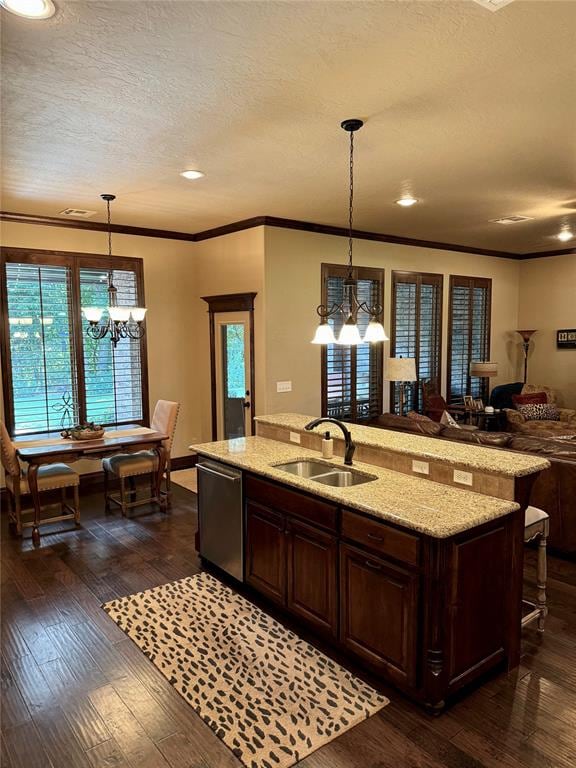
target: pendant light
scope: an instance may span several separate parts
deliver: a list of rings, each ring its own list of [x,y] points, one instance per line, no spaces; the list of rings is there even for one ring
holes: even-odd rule
[[[363,126],[363,121],[356,119],[349,119],[341,122],[341,127],[349,133],[350,139],[349,164],[349,227],[348,250],[348,272],[343,284],[343,298],[340,304],[333,303],[330,307],[321,303],[316,310],[321,319],[311,343],[323,345],[336,343],[342,345],[353,346],[366,342],[374,343],[389,340],[380,319],[384,309],[381,304],[370,305],[365,301],[360,301],[358,297],[358,282],[353,276],[353,204],[354,182],[354,133]],[[369,322],[363,339],[358,326],[358,313],[363,313],[369,317]],[[333,330],[328,320],[342,318],[343,324],[338,339],[335,338]]]
[[[96,307],[88,307],[81,309],[89,323],[86,329],[87,336],[95,340],[100,340],[109,335],[112,345],[116,347],[120,339],[125,338],[136,340],[143,338],[145,331],[143,323],[147,309],[143,307],[119,306],[117,302],[117,290],[112,281],[113,268],[109,268],[108,273],[108,305],[107,309],[108,317],[103,323],[101,321],[104,310]],[[110,202],[116,199],[114,194],[103,194],[99,197],[106,202],[107,208],[108,240],[108,257],[112,260]]]

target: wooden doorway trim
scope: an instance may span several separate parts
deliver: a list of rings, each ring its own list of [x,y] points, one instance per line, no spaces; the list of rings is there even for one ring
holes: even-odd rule
[[[254,300],[257,294],[256,292],[231,294],[200,297],[208,303],[210,338],[210,361],[211,383],[211,408],[212,440],[218,440],[217,431],[216,353],[215,340],[215,322],[214,317],[216,313],[249,311],[250,378],[250,391],[252,418],[252,427],[254,432],[255,400],[255,372],[254,327]]]

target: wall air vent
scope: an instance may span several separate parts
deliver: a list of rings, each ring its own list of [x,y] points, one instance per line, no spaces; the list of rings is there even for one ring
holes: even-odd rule
[[[88,218],[96,214],[96,211],[82,209],[72,208],[67,208],[59,212],[61,216],[62,215],[73,217],[84,218]]]
[[[520,215],[513,215],[511,216],[503,217],[495,219],[489,220],[490,223],[496,223],[505,225],[518,223],[534,219],[532,217]]]
[[[514,0],[474,0],[474,2],[491,11],[494,12],[499,10],[513,1]]]

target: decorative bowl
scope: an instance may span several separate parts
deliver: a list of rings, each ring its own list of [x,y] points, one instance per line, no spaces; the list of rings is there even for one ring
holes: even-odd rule
[[[105,431],[104,428],[100,427],[94,429],[87,427],[76,427],[68,430],[68,436],[74,440],[81,441],[99,439],[103,436]]]

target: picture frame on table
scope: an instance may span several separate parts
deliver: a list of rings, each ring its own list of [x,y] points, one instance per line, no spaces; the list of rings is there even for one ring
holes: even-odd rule
[[[483,411],[484,409],[484,404],[482,398],[477,398],[479,399],[474,399],[474,406],[477,411]]]
[[[465,395],[463,399],[465,408],[468,410],[474,410],[475,408],[474,400],[473,396],[469,395]]]

